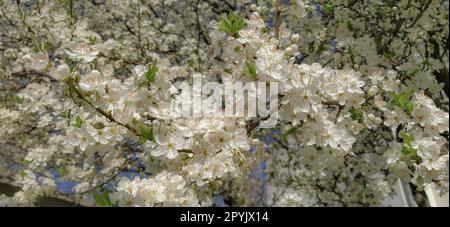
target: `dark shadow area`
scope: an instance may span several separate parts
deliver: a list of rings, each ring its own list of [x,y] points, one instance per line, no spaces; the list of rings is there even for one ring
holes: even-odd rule
[[[73,203],[72,203],[59,199],[44,197],[39,199],[38,200],[35,205],[39,207],[79,207],[81,206]],[[19,188],[7,184],[1,183],[0,184],[0,194],[4,194],[8,196],[13,196],[15,192],[19,191]]]

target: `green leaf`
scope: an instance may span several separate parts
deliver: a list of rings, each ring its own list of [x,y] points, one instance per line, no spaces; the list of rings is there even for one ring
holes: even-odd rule
[[[24,102],[24,98],[16,95],[11,97],[11,101],[12,101],[17,104],[22,104]]]
[[[409,133],[402,131],[400,133],[400,138],[402,138],[404,143],[404,144],[402,147],[402,148],[401,152],[405,154],[406,155],[412,156],[414,159],[416,155],[417,157],[417,150],[415,149],[411,146],[411,142],[415,139],[413,135]]]
[[[76,122],[75,126],[78,128],[81,128],[84,122],[80,116],[77,116],[76,118]]]
[[[224,32],[231,36],[235,38],[240,38],[239,31],[242,29],[246,26],[244,19],[238,16],[233,12],[230,12],[227,18],[221,18],[218,25],[220,31]]]
[[[232,74],[232,70],[228,68],[227,68],[223,70],[225,71],[224,72],[228,74]]]
[[[331,15],[333,13],[334,9],[333,1],[327,1],[323,6],[323,8],[322,6],[324,12],[326,13],[324,14]]]
[[[103,122],[99,121],[101,122],[96,122],[92,124],[93,128],[98,129],[100,129],[98,130],[102,129],[106,127]]]
[[[402,153],[404,153],[406,155],[416,155],[416,153],[417,151],[413,148],[409,146],[405,145],[402,146],[402,151],[401,149]]]
[[[256,66],[254,62],[255,61],[249,60],[248,60],[244,63],[246,63],[247,68],[245,72],[245,74],[251,78],[251,79],[256,80],[257,78]]]
[[[408,145],[409,146],[411,146],[411,142],[414,141],[415,138],[414,137],[412,134],[404,132],[403,130],[401,133],[400,131],[400,137],[403,139],[404,143]]]
[[[115,207],[119,204],[115,203],[112,203],[110,199],[109,194],[108,192],[105,192],[101,193],[95,193],[93,194],[93,198],[95,202],[98,206],[105,207]]]
[[[227,18],[224,19],[223,17],[219,22],[218,26],[220,31],[227,33],[231,35],[233,34],[230,34],[232,29],[231,30],[231,25]]]
[[[354,28],[353,24],[349,21],[347,21],[347,29],[351,32],[353,32]]]
[[[56,169],[58,170],[57,171],[60,177],[62,177],[66,175],[67,173],[66,169],[64,167],[60,167]]]
[[[146,73],[145,74],[145,75],[147,79],[150,84],[155,82],[156,80],[156,76],[159,70],[159,68],[155,65],[150,65]]]
[[[68,62],[69,70],[70,74],[73,74],[77,69],[77,65],[69,62],[70,61],[66,61],[67,64]]]
[[[411,113],[413,109],[414,108],[413,103],[410,102],[411,92],[399,93],[392,92],[391,95],[391,101],[393,104],[394,105],[399,107],[407,113]]]
[[[189,67],[194,68],[195,68],[195,60],[191,58],[189,59],[188,59],[187,63]]]
[[[19,174],[22,178],[26,176],[27,176],[27,174],[24,170],[20,170],[19,173]]]
[[[139,124],[139,128],[140,140],[139,140],[141,144],[145,143],[146,139],[147,140],[153,141],[154,140],[152,128],[144,124],[140,123]]]
[[[146,139],[146,138],[142,136],[140,136],[139,140],[139,144],[143,145],[144,143],[145,145]]]
[[[89,43],[92,45],[96,44],[97,38],[96,36],[90,36],[89,38],[88,36]]]
[[[350,114],[351,112],[351,117],[354,121],[358,121],[359,122],[363,119],[363,115],[362,111],[357,110],[353,107],[352,106],[349,110]]]
[[[33,51],[36,52],[42,52],[53,47],[53,45],[51,43],[47,42],[43,41],[45,40],[39,40],[41,41],[37,42],[33,48]]]
[[[62,113],[63,115],[63,117],[70,119],[71,117],[71,109],[69,109],[67,110]]]

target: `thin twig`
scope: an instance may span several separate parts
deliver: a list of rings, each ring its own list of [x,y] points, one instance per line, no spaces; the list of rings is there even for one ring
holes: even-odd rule
[[[121,126],[126,128],[135,134],[135,135],[140,136],[138,130],[132,127],[128,124],[126,124],[119,122],[113,118],[111,114],[98,107],[97,107],[91,102],[84,97],[78,89],[74,83],[72,79],[67,80],[67,82],[70,89],[72,89],[77,95],[77,96],[90,106],[96,110],[99,113],[105,117],[112,122],[113,122]]]
[[[280,35],[281,15],[281,0],[276,0],[275,5],[275,37],[278,41],[280,39]]]

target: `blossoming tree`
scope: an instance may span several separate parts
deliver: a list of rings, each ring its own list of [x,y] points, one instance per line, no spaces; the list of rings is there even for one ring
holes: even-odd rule
[[[22,189],[10,197],[0,195],[0,206],[32,206],[40,196],[60,197],[76,202],[95,201],[87,205],[109,206],[214,206],[219,194],[228,206],[379,206],[392,192],[397,179],[413,184],[419,191],[431,186],[441,193],[448,193],[448,99],[440,82],[448,81],[448,1],[425,0],[379,1],[329,0],[256,1],[174,0],[86,1],[60,0],[2,1],[0,23],[1,76],[0,131],[0,178]],[[214,82],[216,87],[239,83],[257,83],[271,89],[276,85],[278,93],[267,96],[252,95],[263,91],[248,87],[244,97],[254,97],[261,109],[276,100],[277,106],[270,105],[265,116],[227,115],[212,111],[214,105],[220,110],[229,99],[206,106],[209,115],[178,117],[182,111],[173,104],[185,100],[195,100],[195,91],[203,91],[204,87],[195,88],[196,77],[203,83]],[[232,94],[229,98],[249,110],[252,103]],[[269,116],[278,116],[274,128],[261,127]],[[195,86],[192,93],[183,93],[182,84]],[[217,93],[200,92],[198,98],[206,99]],[[67,190],[60,190],[65,181],[74,186]]]

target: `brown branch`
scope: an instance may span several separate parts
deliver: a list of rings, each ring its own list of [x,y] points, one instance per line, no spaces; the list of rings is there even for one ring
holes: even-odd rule
[[[281,19],[280,21],[281,13],[281,8],[280,10],[281,4],[281,0],[276,0],[275,7],[275,37],[278,41],[280,38],[280,29]]]
[[[135,135],[140,136],[138,130],[132,127],[128,124],[126,124],[119,122],[113,118],[111,114],[98,107],[97,107],[91,102],[84,97],[78,89],[74,83],[73,79],[70,79],[66,81],[70,89],[74,91],[77,95],[77,96],[94,109],[99,113],[105,117],[110,121],[115,123],[121,126],[126,128],[135,134]]]

